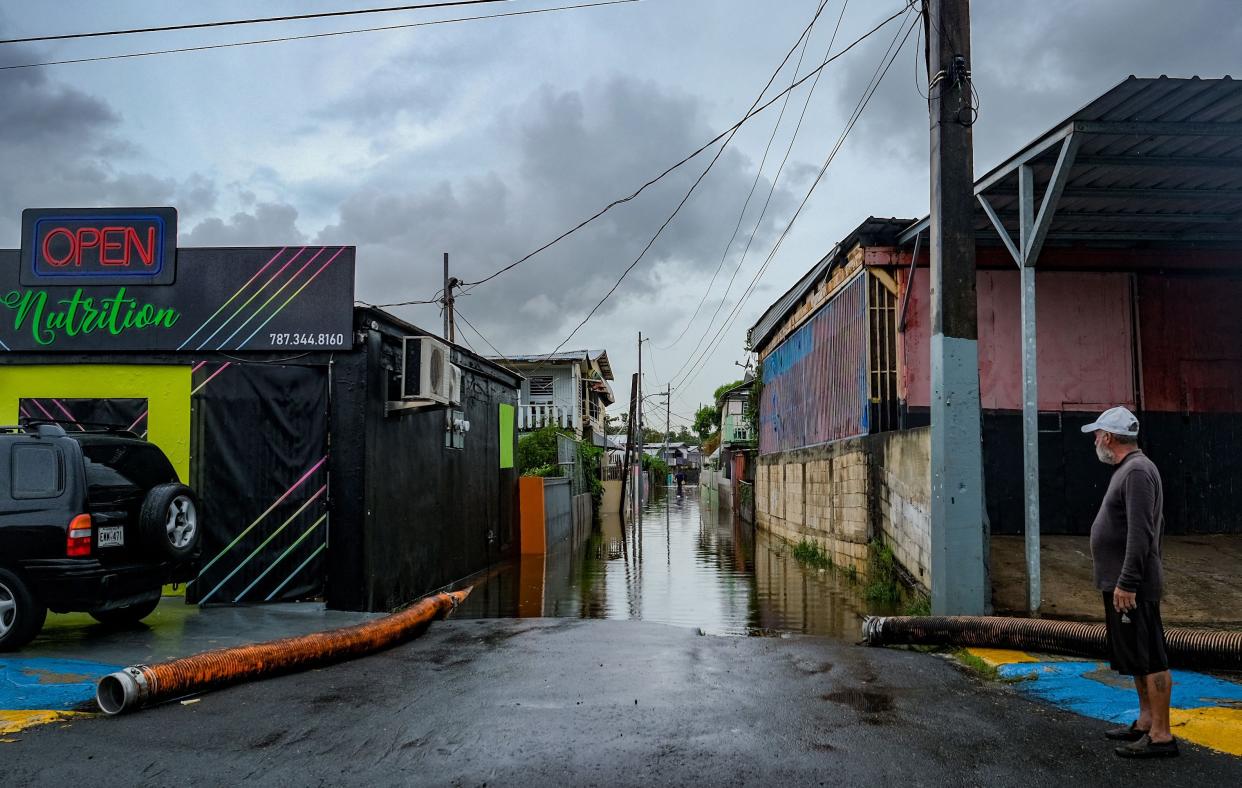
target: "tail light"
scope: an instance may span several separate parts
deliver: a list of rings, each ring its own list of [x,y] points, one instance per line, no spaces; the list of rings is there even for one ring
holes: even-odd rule
[[[66,553],[67,557],[85,557],[90,556],[92,551],[93,535],[92,520],[90,514],[82,514],[77,516],[70,522],[67,534]]]

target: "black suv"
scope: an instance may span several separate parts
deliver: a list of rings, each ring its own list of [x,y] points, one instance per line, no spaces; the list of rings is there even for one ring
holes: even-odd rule
[[[60,425],[49,423],[0,428],[0,651],[20,649],[40,632],[48,612],[86,611],[104,625],[132,624],[154,612],[165,584],[190,581],[196,574],[201,532],[198,501],[191,489],[180,483],[170,461],[157,446],[126,431],[88,431],[67,433]]]

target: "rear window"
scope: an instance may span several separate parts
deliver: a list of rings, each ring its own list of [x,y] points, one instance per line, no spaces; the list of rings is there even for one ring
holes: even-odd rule
[[[11,463],[11,480],[13,497],[19,499],[57,498],[64,490],[63,468],[59,452],[52,445],[30,444],[16,444],[12,446]]]
[[[168,460],[156,446],[145,444],[97,444],[83,446],[88,489],[93,490],[100,488],[131,487],[146,490],[163,483],[177,482],[176,474]]]

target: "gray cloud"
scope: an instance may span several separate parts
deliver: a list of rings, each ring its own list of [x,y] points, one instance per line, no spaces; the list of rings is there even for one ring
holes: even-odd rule
[[[187,246],[241,246],[292,245],[305,243],[307,238],[296,226],[298,212],[292,205],[281,203],[257,203],[252,212],[236,212],[228,222],[214,217],[201,221],[188,233],[181,233],[180,244]]]
[[[120,205],[178,205],[187,216],[214,208],[216,186],[203,175],[192,175],[183,182],[123,166],[140,160],[140,148],[117,135],[122,118],[108,103],[52,77],[43,69],[24,69],[0,73],[0,148],[3,152],[5,187],[0,193],[0,236],[7,245],[18,245],[21,210],[28,207],[74,207]],[[26,62],[39,59],[39,50],[17,46],[0,50],[0,63]]]
[[[526,102],[502,115],[491,137],[507,150],[512,163],[504,170],[398,188],[388,174],[405,171],[398,155],[383,163],[374,178],[383,188],[368,184],[343,199],[338,221],[319,233],[321,243],[359,243],[358,297],[371,302],[427,298],[440,288],[440,252],[451,251],[455,273],[465,280],[477,279],[515,259],[639,184],[715,134],[703,117],[701,101],[650,82],[617,78],[576,91],[539,90]],[[710,159],[706,155],[630,203],[622,205],[580,233],[472,293],[462,301],[462,311],[494,327],[491,317],[519,312],[527,318],[504,327],[506,350],[551,348],[576,323],[634,259]],[[595,320],[596,331],[628,298],[661,296],[670,278],[702,288],[715,268],[754,176],[754,163],[732,149],[722,157],[690,202]],[[775,218],[784,214],[793,197],[782,187],[759,235],[770,236]],[[746,240],[745,230],[732,248],[735,255]],[[764,179],[757,193],[764,196],[770,184]]]
[[[975,127],[976,171],[982,172],[1128,76],[1219,77],[1240,71],[1237,53],[1242,47],[1242,18],[1236,0],[1190,0],[1136,3],[1132,0],[1051,0],[1038,3],[977,3],[972,6],[973,73],[981,102],[980,119]],[[920,30],[916,30],[856,127],[852,142],[871,155],[879,154],[922,167],[927,155],[926,103],[918,91],[927,87]],[[843,75],[836,83],[852,87],[835,93],[842,113],[852,107],[892,35],[879,34],[854,56],[842,61]],[[914,78],[915,42],[918,41],[918,87]],[[870,213],[885,213],[879,205]]]

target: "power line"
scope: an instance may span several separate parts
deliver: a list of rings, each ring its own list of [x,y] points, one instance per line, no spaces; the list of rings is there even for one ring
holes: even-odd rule
[[[462,22],[506,18],[562,11],[585,9],[638,2],[642,0],[602,0],[598,2],[584,3],[486,15],[469,16],[394,25],[372,27],[320,33],[252,40],[238,42],[135,52],[101,56],[0,66],[0,70],[8,70],[85,63],[231,48],[256,45],[342,36],[362,33],[388,31]]]
[[[557,347],[553,352],[554,353],[570,341],[575,334],[586,324],[595,313],[611,296],[618,288],[631,271],[641,260],[645,254],[651,247],[662,232],[669,225],[689,199],[697,187],[712,168],[715,163],[720,157],[732,136],[740,126],[740,124],[733,130],[704,170],[692,185],[690,189],[670,215],[660,227],[637,258],[624,270],[618,279],[583,319]],[[880,27],[876,27],[863,38],[874,33]],[[836,58],[850,50],[848,48],[837,55]],[[747,116],[750,117],[753,113],[753,109]],[[769,82],[774,81],[776,73]],[[830,63],[835,57],[829,60]],[[761,92],[760,100],[763,94]],[[821,65],[820,69],[824,68]],[[801,38],[798,43],[800,44]],[[886,23],[882,23],[881,26]]]
[[[767,102],[755,108],[738,121],[662,172],[642,185],[630,194],[612,201],[597,212],[538,248],[480,280],[461,283],[468,289],[490,281],[532,258],[590,224],[615,207],[633,200],[647,189],[704,152],[742,126],[752,118],[769,108],[785,95],[798,87],[875,33],[906,12],[916,0],[907,0],[906,4],[837,54],[784,90],[776,94]]]
[[[701,372],[709,355],[717,348],[724,337],[724,333],[740,314],[740,310],[753,292],[758,281],[771,263],[788,233],[806,205],[851,131],[893,63],[913,28],[902,34],[903,24],[883,56],[847,124],[806,195],[777,240],[774,246],[731,312],[690,370],[682,379],[678,385],[685,386]],[[919,20],[916,14],[915,23]],[[899,38],[902,44],[897,44]]]
[[[723,267],[744,220],[745,215],[755,191],[761,179],[772,145],[781,125],[792,94],[786,92],[777,118],[768,139],[753,181],[740,211],[738,220],[732,233],[722,252],[721,259],[692,314],[687,320],[680,334],[667,345],[661,346],[658,350],[667,350],[677,345],[686,334],[701,310],[713,286]],[[811,38],[808,34],[805,39],[791,81],[797,80]],[[837,21],[828,50],[829,55],[849,1],[846,0]],[[822,0],[819,6],[820,13],[826,7],[828,0]]]
[[[464,315],[458,307],[455,311],[455,317],[459,318],[490,348],[505,362],[513,363],[507,356],[493,345]],[[519,377],[525,377],[506,365],[493,361],[512,374]],[[464,333],[462,338],[465,339]]]
[[[619,287],[626,277],[639,263],[665,230],[673,221],[704,179],[709,174],[741,127],[740,125],[732,130],[722,143],[711,160],[670,214],[660,226],[634,260],[626,268],[618,279],[583,319],[553,351],[557,352],[582,328]],[[807,38],[823,10],[825,4],[821,4],[810,22],[782,60],[748,110],[747,115],[753,112],[799,45]]]
[[[704,368],[706,360],[724,338],[724,333],[740,313],[741,308],[754,290],[757,283],[775,256],[784,240],[803,210],[852,129],[866,107],[913,30],[913,26],[902,34],[903,24],[885,54],[847,125],[838,139],[803,200],[778,238],[773,248],[728,317],[697,361],[694,368],[682,378],[679,385],[684,387]],[[918,14],[914,18],[917,25]]]
[[[911,31],[907,30],[903,38],[900,27],[896,36],[890,44],[853,114],[806,195],[777,240],[774,246],[731,312],[690,371],[678,385],[685,386],[704,368],[707,357],[717,348],[724,337],[724,333],[740,313],[741,308],[753,292],[758,281],[771,263],[788,233],[804,208],[855,124],[899,53]],[[902,42],[894,53],[893,48],[899,37]],[[892,57],[887,57],[891,51]]]
[[[797,123],[791,136],[781,163],[773,179],[763,206],[723,294],[702,334],[694,347],[673,377],[676,378],[684,372],[710,333],[715,322],[726,302],[738,274],[745,263],[756,237],[770,206],[781,177],[791,155],[822,73],[816,75],[809,89]],[[829,58],[836,35],[835,30],[825,54],[825,59]],[[842,17],[848,4],[847,0],[842,9]]]
[[[447,0],[442,2],[390,7],[324,12],[261,18],[247,18],[223,21],[183,24],[166,26],[64,34],[34,36],[0,40],[0,45],[90,38],[175,31],[291,21],[421,10],[501,2],[509,2],[509,0]]]

